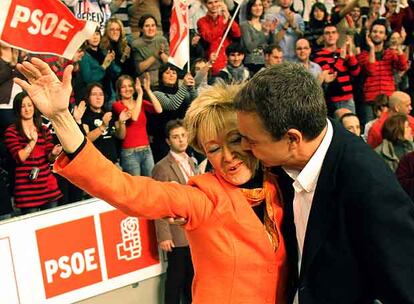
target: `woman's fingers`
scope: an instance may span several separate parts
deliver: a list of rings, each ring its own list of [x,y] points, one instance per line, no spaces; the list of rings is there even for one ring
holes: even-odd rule
[[[28,92],[29,91],[31,86],[30,85],[28,82],[19,78],[15,78],[12,80],[24,90]]]
[[[70,88],[71,90],[72,73],[73,69],[73,65],[68,65],[64,70],[62,81],[64,89],[65,88]],[[54,73],[51,74],[55,75],[56,79],[56,80],[60,81],[59,80]],[[50,71],[50,68],[49,69]]]
[[[40,73],[40,75],[48,76],[49,75],[53,77],[54,79],[59,81],[59,80],[55,73],[53,72],[48,64],[42,60],[38,58],[35,57],[31,59],[32,66],[33,65]]]
[[[32,82],[36,80],[35,76],[31,71],[31,70],[24,65],[20,63],[19,62],[16,66],[17,70],[30,82]]]
[[[42,74],[38,68],[30,62],[26,61],[25,60],[22,64],[25,75],[29,76],[26,78],[30,81],[36,80],[42,76]]]

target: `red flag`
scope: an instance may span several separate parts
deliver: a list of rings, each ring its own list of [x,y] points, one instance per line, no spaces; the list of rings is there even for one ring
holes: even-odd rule
[[[189,37],[188,10],[188,5],[185,0],[174,0],[174,2],[171,14],[170,25],[170,56],[168,61],[173,64],[182,69],[187,62],[189,62]]]
[[[69,9],[59,0],[1,0],[2,6],[0,13],[0,41],[12,47],[25,50],[32,53],[43,53],[59,55],[71,60],[77,50],[85,40],[91,37],[96,28],[97,24],[93,22],[76,19]]]

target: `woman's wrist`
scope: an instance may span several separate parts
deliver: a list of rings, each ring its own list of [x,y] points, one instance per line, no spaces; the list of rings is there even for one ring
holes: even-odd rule
[[[29,155],[33,150],[33,148],[30,144],[30,143],[26,145],[24,149]]]

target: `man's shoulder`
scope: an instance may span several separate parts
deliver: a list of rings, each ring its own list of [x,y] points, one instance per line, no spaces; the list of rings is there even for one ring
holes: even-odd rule
[[[384,162],[370,146],[358,137],[346,131],[338,125],[334,127],[334,136],[324,162],[324,167],[330,167],[337,166],[337,173],[344,176],[353,183],[353,176],[359,180],[365,179],[361,176],[371,176],[376,173],[388,175],[386,166]]]
[[[167,166],[171,166],[170,165],[172,161],[171,160],[171,156],[169,152],[165,157],[158,161],[154,166],[154,170],[159,168],[163,168]]]

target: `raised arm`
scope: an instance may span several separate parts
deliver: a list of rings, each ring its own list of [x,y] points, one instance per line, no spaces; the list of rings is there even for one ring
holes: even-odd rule
[[[96,197],[100,198],[130,215],[151,218],[159,218],[168,216],[175,217],[184,217],[188,219],[187,227],[190,229],[196,227],[209,217],[213,209],[213,205],[204,193],[194,187],[170,183],[157,182],[149,178],[129,175],[120,170],[97,151],[91,143],[87,142],[74,159],[70,160],[67,156],[63,155],[58,159],[55,165],[55,170],[74,184]],[[39,59],[34,58],[31,62],[25,62],[17,67],[28,80],[28,82],[18,79],[14,81],[26,90],[38,109],[51,121],[63,148],[66,153],[74,153],[84,143],[84,137],[68,110],[68,106],[71,90],[71,65],[65,69],[62,83],[51,70],[48,65]]]

